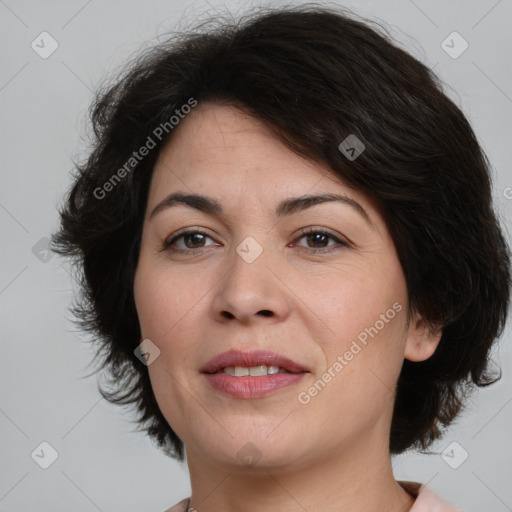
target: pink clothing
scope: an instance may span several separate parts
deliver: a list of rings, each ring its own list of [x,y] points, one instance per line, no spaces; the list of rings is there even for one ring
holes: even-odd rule
[[[445,502],[430,489],[424,485],[419,483],[399,481],[398,483],[405,489],[415,496],[417,498],[409,512],[463,512],[463,511],[452,506]]]
[[[405,489],[417,498],[409,512],[464,512],[460,509],[458,509],[448,504],[439,497],[431,490],[424,485],[419,483],[399,481],[398,483]],[[176,505],[163,512],[187,512],[188,498],[183,500]]]

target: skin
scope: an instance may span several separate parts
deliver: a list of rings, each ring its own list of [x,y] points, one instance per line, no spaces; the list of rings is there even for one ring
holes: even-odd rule
[[[192,506],[200,512],[281,510],[290,512],[301,511],[408,511],[415,500],[394,480],[388,445],[395,387],[404,357],[417,362],[431,357],[441,337],[430,333],[418,315],[406,323],[407,288],[393,242],[375,199],[348,186],[326,166],[298,156],[281,143],[263,123],[234,108],[208,103],[198,105],[174,130],[172,137],[161,150],[152,178],[134,287],[135,301],[143,338],[158,346],[161,354],[147,367],[159,407],[173,429],[185,443],[192,488]],[[198,370],[213,356],[233,348],[242,350],[269,349],[286,356],[309,369],[302,381],[263,398],[243,399],[226,396],[212,388]],[[308,404],[299,403],[298,394],[309,389],[348,350],[358,334],[375,323],[397,302],[404,307],[354,356]],[[345,194],[365,208],[373,227],[353,207],[337,202],[323,203],[279,219],[274,216],[275,206],[283,199],[324,192]],[[163,210],[150,219],[150,211],[169,194],[177,191],[210,195],[219,201],[226,212],[218,218],[182,204]],[[181,229],[191,227],[207,233],[204,238],[184,237],[173,246],[189,252],[179,254],[161,249]],[[250,235],[264,251],[250,264],[235,250]],[[236,453],[249,442],[260,460],[249,466]],[[329,230],[335,238],[304,236],[300,231],[307,226]],[[313,248],[331,250],[313,253]],[[335,239],[349,243],[341,246]]]

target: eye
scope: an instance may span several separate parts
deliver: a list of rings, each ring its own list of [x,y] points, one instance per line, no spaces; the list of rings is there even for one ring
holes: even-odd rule
[[[339,246],[345,247],[349,246],[347,242],[341,240],[328,231],[321,229],[316,228],[307,228],[302,231],[302,235],[299,240],[304,238],[310,243],[314,244],[314,247],[311,246],[312,252],[326,252],[341,247]],[[324,245],[328,243],[329,239],[335,241],[335,243],[330,245]]]
[[[162,250],[174,252],[190,252],[194,249],[200,249],[207,246],[203,244],[206,238],[212,238],[204,232],[196,230],[188,230],[177,235],[169,240],[165,241],[163,245]],[[185,247],[174,247],[178,241],[182,241],[185,243]]]

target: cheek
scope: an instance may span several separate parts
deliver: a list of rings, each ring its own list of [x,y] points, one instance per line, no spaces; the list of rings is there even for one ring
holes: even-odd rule
[[[376,329],[371,329],[377,321],[377,330],[380,334],[380,345],[386,345],[385,339],[393,338],[404,324],[400,310],[405,311],[406,292],[405,281],[400,267],[397,261],[388,255],[376,263],[354,259],[339,265],[327,265],[313,274],[305,272],[299,273],[289,279],[293,281],[293,291],[322,324],[322,343],[325,352],[330,354],[331,359],[349,349],[351,341],[360,334],[363,342],[365,335],[370,339],[369,328],[374,335]],[[396,330],[392,336],[391,329]]]
[[[396,260],[383,258],[379,265],[358,268],[354,265],[349,270],[332,273],[314,281],[316,291],[311,297],[313,302],[308,304],[322,315],[322,319],[329,327],[329,334],[322,339],[325,361],[324,373],[315,377],[321,380],[312,392],[315,396],[310,399],[315,408],[328,416],[334,424],[341,418],[347,425],[354,422],[354,428],[362,422],[370,424],[386,410],[393,408],[394,390],[402,365],[406,331],[406,287],[401,268]]]
[[[382,427],[383,423],[390,421],[394,403],[395,387],[403,361],[403,332],[400,328],[404,318],[397,315],[376,334],[363,324],[352,330],[355,335],[339,338],[335,348],[327,354],[328,363],[323,374],[315,376],[317,380],[311,383],[312,387],[303,391],[312,394],[308,405],[304,405],[306,415],[318,418],[326,438],[332,439],[339,438],[341,442],[350,443],[353,436],[362,431]],[[368,327],[374,327],[375,321]],[[368,335],[358,337],[362,333]],[[303,394],[302,399],[307,399]],[[364,339],[365,343],[359,340]]]
[[[135,303],[143,337],[158,340],[163,343],[181,329],[181,325],[187,324],[196,315],[206,291],[204,280],[201,280],[197,274],[171,271],[169,266],[161,265],[157,263],[147,264],[142,260],[135,276],[134,289]]]
[[[198,349],[192,341],[197,338],[194,334],[194,326],[199,326],[201,299],[205,292],[204,284],[196,282],[193,275],[184,275],[161,268],[155,263],[147,264],[142,256],[134,281],[134,292],[136,307],[143,339],[150,339],[160,350],[159,356],[148,368],[152,388],[160,410],[175,432],[181,437],[186,436],[187,429],[197,421],[198,412],[194,410],[194,403],[183,384],[189,380],[188,370],[191,360]]]

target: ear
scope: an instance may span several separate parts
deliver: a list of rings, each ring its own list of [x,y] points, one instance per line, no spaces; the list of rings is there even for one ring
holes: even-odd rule
[[[417,314],[410,324],[408,335],[405,346],[404,357],[409,360],[415,362],[423,361],[431,357],[434,353],[442,336],[442,326],[438,325],[435,325],[434,333],[431,331],[422,317]]]

